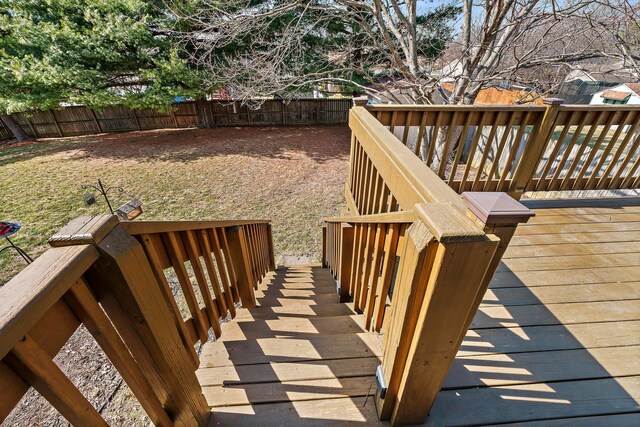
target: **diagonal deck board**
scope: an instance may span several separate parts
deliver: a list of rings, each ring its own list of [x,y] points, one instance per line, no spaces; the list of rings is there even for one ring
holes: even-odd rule
[[[611,378],[592,380],[516,385],[500,387],[442,391],[438,396],[425,425],[432,426],[478,425],[524,421],[549,418],[604,415],[638,411],[638,401],[640,397],[640,376],[635,377]],[[566,425],[581,425],[580,422]]]
[[[640,198],[630,200],[568,201],[537,200],[524,202],[535,210],[537,217],[530,224],[519,228],[487,292],[425,424],[431,426],[479,425],[567,426],[638,425],[640,418],[640,235],[636,218],[640,210]]]

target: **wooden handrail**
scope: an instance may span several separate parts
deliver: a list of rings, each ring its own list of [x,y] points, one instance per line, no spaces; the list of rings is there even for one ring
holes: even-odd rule
[[[384,183],[402,210],[411,209],[417,203],[433,202],[450,203],[462,212],[466,210],[464,203],[444,182],[409,150],[387,129],[378,121],[363,107],[354,107],[350,114],[350,126],[356,137],[357,141],[364,151],[364,157],[370,159],[375,158],[375,164],[371,169],[367,168],[363,171],[371,175],[378,175]],[[371,185],[361,197],[364,201],[369,197],[374,197],[375,188]],[[379,213],[376,209],[369,211],[358,205],[362,214]],[[352,194],[356,195],[352,187]],[[392,207],[390,211],[397,210]]]
[[[389,223],[411,223],[416,219],[417,215],[415,211],[409,210],[411,211],[404,211],[366,215],[325,218],[322,220],[326,223],[380,223],[384,224]]]
[[[170,232],[175,232],[206,229],[219,228],[260,224],[271,224],[270,220],[234,220],[232,221],[227,220],[223,221],[124,221],[120,224],[132,235],[148,234]]]
[[[26,334],[41,318],[84,273],[98,257],[96,249],[88,245],[73,247],[51,249],[38,258],[30,265],[19,273],[11,280],[0,288],[0,358],[4,357],[18,340]]]
[[[154,424],[160,426],[207,425],[210,411],[195,374],[200,362],[193,346],[197,341],[206,342],[211,328],[217,337],[221,335],[220,318],[235,317],[236,302],[249,307],[255,305],[253,291],[267,271],[275,269],[271,225],[268,221],[229,221],[121,223],[112,215],[75,218],[51,238],[51,248],[0,289],[0,399],[0,422],[4,419],[32,385],[68,420],[76,425],[106,425],[102,417],[52,360],[80,325],[84,324],[128,385]],[[191,316],[184,319],[165,275],[166,268],[173,268],[180,284]],[[192,282],[188,268],[193,272],[196,288]]]

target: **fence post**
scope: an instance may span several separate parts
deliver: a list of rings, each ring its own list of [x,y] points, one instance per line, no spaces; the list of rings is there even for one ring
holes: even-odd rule
[[[540,158],[544,153],[547,143],[553,131],[555,122],[558,114],[558,108],[564,101],[563,99],[553,98],[546,98],[542,101],[547,106],[540,125],[536,128],[536,132],[528,139],[509,188],[508,194],[512,197],[518,200],[526,190],[527,186],[535,174]]]
[[[102,130],[100,125],[96,114],[94,110],[90,108],[89,109],[89,110],[91,113],[94,120],[94,124],[96,125],[98,134],[99,133],[102,133]]]
[[[234,226],[225,230],[226,236],[228,243],[231,261],[236,274],[237,284],[236,284],[243,307],[248,308],[252,308],[256,307],[256,302],[253,285],[251,277],[251,267],[249,263],[248,249],[245,243],[246,241],[243,227]]]
[[[54,123],[58,133],[59,137],[64,137],[64,135],[61,129],[56,116],[55,115],[55,110],[51,109],[53,110],[50,110],[52,118],[53,116]]]
[[[30,127],[34,137],[39,139],[39,135],[35,127],[30,119],[27,114],[28,113],[22,113],[24,118],[26,119],[29,126]]]

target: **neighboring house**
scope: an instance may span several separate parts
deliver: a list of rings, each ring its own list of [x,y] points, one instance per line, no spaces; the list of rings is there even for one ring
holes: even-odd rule
[[[629,105],[640,105],[640,83],[627,83],[625,84],[620,84],[598,92],[594,93],[589,103],[592,105],[610,104],[614,105],[616,104]]]

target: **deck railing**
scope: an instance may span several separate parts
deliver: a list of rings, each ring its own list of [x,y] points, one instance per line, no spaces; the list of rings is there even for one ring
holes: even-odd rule
[[[195,374],[199,361],[194,348],[196,341],[206,342],[211,328],[216,336],[220,335],[219,319],[235,315],[235,306],[240,300],[244,306],[255,306],[253,290],[267,271],[274,268],[270,223],[263,221],[225,222],[148,222],[120,223],[113,215],[75,219],[50,239],[51,248],[0,289],[0,420],[5,419],[31,385],[74,425],[93,426],[106,425],[104,419],[52,360],[81,324],[85,326],[121,375],[155,425],[207,425],[210,411]],[[179,293],[171,289],[165,271],[173,267],[191,316],[184,319],[177,297]],[[195,287],[190,278],[190,272],[195,276]]]
[[[375,117],[428,165],[452,188],[459,193],[466,191],[504,191],[517,198],[527,191],[595,190],[640,188],[640,105],[562,105],[559,99],[545,99],[545,105],[525,106],[455,106],[375,105],[367,108]]]
[[[350,174],[344,189],[350,216],[326,219],[324,261],[338,281],[342,300],[353,298],[355,309],[364,314],[366,327],[384,334],[380,384],[387,387],[378,387],[377,406],[381,419],[390,419],[393,425],[422,423],[438,392],[472,319],[518,220],[514,220],[497,233],[503,240],[482,230],[492,227],[470,213],[463,199],[458,195],[366,109],[357,106],[351,110],[350,125],[352,132]]]

